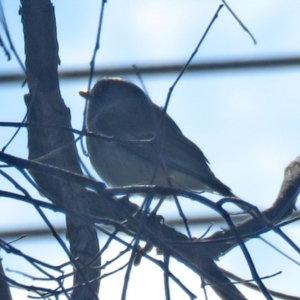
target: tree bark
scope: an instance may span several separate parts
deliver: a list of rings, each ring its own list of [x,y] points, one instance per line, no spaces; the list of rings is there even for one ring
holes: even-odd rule
[[[26,63],[27,72],[26,78],[29,89],[29,93],[25,98],[28,111],[27,121],[40,125],[35,127],[28,127],[29,160],[37,161],[79,174],[82,174],[73,135],[70,131],[61,130],[58,126],[71,127],[71,121],[70,111],[65,105],[60,93],[57,69],[59,61],[54,8],[49,0],[21,0],[22,6],[20,10],[22,17],[25,45]],[[99,280],[89,284],[89,282],[100,275],[99,269],[91,267],[100,265],[100,257],[94,260],[99,251],[98,239],[95,229],[77,217],[66,214],[67,236],[68,237],[75,270],[74,285],[78,286],[72,293],[72,299],[98,299]],[[45,195],[49,195],[51,200],[61,207],[71,207],[75,211],[89,214],[89,207],[83,198],[84,188],[69,181],[64,180],[58,177],[49,176],[46,172],[33,172],[32,176]],[[58,128],[50,128],[46,126],[56,124]]]

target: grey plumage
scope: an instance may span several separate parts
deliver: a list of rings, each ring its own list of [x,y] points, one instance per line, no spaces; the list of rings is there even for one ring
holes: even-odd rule
[[[170,187],[179,187],[195,191],[205,191],[217,193],[226,196],[234,196],[230,189],[214,176],[208,165],[208,161],[200,149],[183,135],[177,125],[168,115],[164,115],[161,109],[150,100],[140,88],[129,82],[119,79],[108,78],[98,81],[90,92],[81,94],[89,99],[87,114],[87,125],[88,131],[104,136],[114,138],[109,140],[87,136],[87,146],[91,162],[96,171],[105,182],[112,186],[140,185],[153,184]]]

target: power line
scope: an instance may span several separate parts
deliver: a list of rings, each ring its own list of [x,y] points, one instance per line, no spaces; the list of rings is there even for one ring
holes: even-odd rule
[[[42,227],[28,228],[18,228],[14,230],[1,230],[0,235],[1,239],[17,239],[24,236],[31,237],[31,238],[38,237],[48,237],[52,235],[51,231],[47,227],[41,226]],[[226,227],[226,222],[221,217],[217,216],[207,216],[203,217],[192,217],[188,219],[189,225],[194,226],[192,225],[201,226],[199,225],[208,226],[211,224]],[[230,216],[235,223],[241,223],[250,216],[246,214],[234,214]],[[183,224],[182,220],[178,218],[171,219],[165,219],[166,224],[172,227],[178,226],[182,226]],[[54,225],[55,231],[59,234],[66,234],[66,228],[64,225],[58,226]],[[298,211],[292,214],[291,218],[295,218],[300,216],[300,212]],[[109,231],[112,227],[105,225],[105,229]]]
[[[202,73],[210,72],[233,71],[245,71],[255,69],[282,68],[300,67],[300,56],[291,56],[289,57],[279,57],[267,58],[249,59],[218,61],[209,61],[201,63],[193,63],[188,67],[187,72]],[[180,63],[155,65],[145,65],[137,66],[138,71],[143,75],[161,75],[180,72],[184,65],[184,62]],[[126,66],[122,67],[96,69],[94,73],[96,77],[113,76],[127,76],[136,74],[134,68],[131,66]],[[87,78],[89,75],[89,69],[74,69],[70,70],[63,70],[59,72],[60,79],[72,79]],[[23,82],[25,78],[25,75],[21,73],[13,73],[11,74],[4,74],[0,75],[0,84],[11,82],[9,83],[18,82]]]

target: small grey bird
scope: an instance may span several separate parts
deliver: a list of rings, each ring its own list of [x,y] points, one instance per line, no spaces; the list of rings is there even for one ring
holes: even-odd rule
[[[87,136],[86,140],[91,162],[94,168],[102,179],[110,186],[147,185],[151,184],[166,187],[182,188],[194,191],[206,191],[226,196],[234,196],[230,189],[214,176],[208,165],[208,161],[200,149],[182,134],[179,128],[169,115],[163,113],[163,110],[153,103],[140,88],[129,82],[116,78],[104,78],[95,84],[91,91],[85,92],[80,92],[80,95],[88,99],[87,120],[87,127],[88,131],[111,139]]]

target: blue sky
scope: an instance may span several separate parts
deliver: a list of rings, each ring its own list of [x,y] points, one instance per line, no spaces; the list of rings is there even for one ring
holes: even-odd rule
[[[214,173],[239,196],[262,209],[271,205],[277,195],[283,176],[284,167],[299,154],[299,113],[300,75],[297,68],[276,69],[185,74],[174,90],[168,112],[181,128],[184,134],[198,145],[209,160]],[[96,67],[100,67],[179,63],[185,63],[193,51],[219,5],[220,1],[173,0],[133,1],[108,0],[105,10],[100,52],[97,57]],[[291,0],[261,1],[244,1],[227,1],[230,6],[259,42],[255,46],[251,39],[227,10],[223,8],[195,58],[197,62],[296,55],[300,53],[299,18],[300,2]],[[59,70],[78,68],[88,68],[94,46],[101,1],[58,0],[54,2],[56,15],[61,64]],[[27,89],[21,87],[21,83],[3,85],[0,81],[1,121],[21,121],[25,113],[23,96]],[[3,228],[29,227],[42,223],[32,209],[22,204],[2,199],[5,208],[0,211],[0,223]],[[71,111],[73,127],[80,129],[82,124],[83,102],[77,92],[87,86],[87,79],[60,82],[62,95]],[[2,0],[10,32],[18,52],[24,60],[22,28],[18,13],[19,2],[15,0]],[[143,76],[145,84],[152,100],[159,105],[163,105],[169,88],[176,78],[176,74],[167,75]],[[264,263],[261,253],[271,253],[270,249],[259,244],[260,251],[249,245],[264,276],[282,268],[277,258],[278,268],[274,268],[275,258],[271,257]],[[23,130],[8,149],[8,153],[27,158],[26,130]],[[0,48],[0,74],[21,71],[16,61],[7,62]],[[189,214],[212,214],[208,209],[196,207],[194,203],[182,204]],[[173,204],[167,202],[162,208],[162,214],[171,217],[175,214]],[[1,147],[6,143],[13,131],[6,128],[1,128]],[[227,257],[226,266],[234,267],[238,250]],[[50,213],[53,222],[62,223],[63,217]],[[138,83],[136,76],[130,76],[125,79]],[[285,290],[292,292],[293,282],[287,273],[291,288]],[[240,270],[240,275],[247,271],[244,265]],[[277,244],[282,241],[271,235]],[[290,228],[290,233],[294,238],[294,229]],[[280,287],[274,278],[276,289]],[[203,295],[198,291],[200,300]]]

